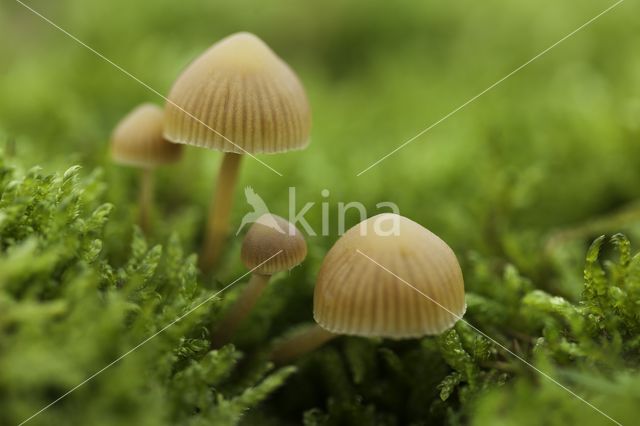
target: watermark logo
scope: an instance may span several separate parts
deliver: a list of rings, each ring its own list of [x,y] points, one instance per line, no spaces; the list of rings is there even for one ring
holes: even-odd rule
[[[357,211],[361,223],[369,217],[368,212],[364,204],[358,201],[338,202],[332,208],[332,203],[328,200],[330,196],[330,191],[325,189],[320,192],[323,200],[320,204],[321,227],[320,232],[313,228],[306,218],[307,214],[315,208],[317,209],[315,201],[307,202],[298,209],[296,187],[289,187],[288,194],[288,220],[292,226],[289,232],[293,232],[296,226],[310,237],[320,235],[325,236],[336,235],[343,235],[345,232],[347,212]],[[252,207],[253,211],[245,214],[237,231],[237,236],[246,225],[258,222],[280,232],[285,233],[271,215],[268,206],[260,196],[250,187],[245,187],[245,196],[248,204]],[[388,236],[399,235],[399,224],[396,215],[380,215],[371,225],[370,230],[380,236]],[[401,214],[398,207],[394,202],[384,201],[376,204],[376,215],[380,213],[390,213]],[[369,228],[365,226],[360,226],[360,234],[365,236]],[[337,230],[332,232],[332,225],[337,218]]]
[[[285,233],[271,215],[267,206],[263,199],[254,191],[252,187],[249,186],[245,188],[245,195],[247,203],[253,208],[253,211],[248,213],[243,216],[241,223],[236,233],[236,237],[246,225],[258,222],[283,234]]]

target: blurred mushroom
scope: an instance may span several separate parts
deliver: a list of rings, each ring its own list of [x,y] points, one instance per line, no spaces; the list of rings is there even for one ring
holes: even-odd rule
[[[276,345],[272,353],[272,359],[277,362],[285,362],[318,347],[335,336],[342,335],[404,339],[440,334],[453,326],[462,316],[466,309],[463,278],[456,256],[448,245],[434,234],[417,223],[396,214],[381,214],[368,219],[346,232],[331,249],[323,261],[317,280],[314,296],[314,319],[318,324]],[[383,227],[385,223],[397,226],[393,232]]]
[[[307,246],[304,238],[298,229],[289,222],[278,216],[270,214],[264,214],[250,228],[244,239],[241,251],[241,259],[244,265],[252,271],[251,279],[236,302],[219,325],[212,338],[212,347],[219,347],[228,342],[244,319],[248,316],[268,283],[272,275],[289,270],[303,262],[307,253]]]
[[[150,213],[153,205],[154,169],[158,166],[178,161],[181,156],[182,147],[171,143],[163,138],[163,109],[153,104],[146,103],[139,106],[122,119],[113,132],[111,139],[111,154],[114,162],[123,165],[133,166],[141,169],[139,204],[139,223],[145,234],[150,230]]]
[[[242,154],[276,153],[305,148],[308,143],[311,123],[310,109],[304,89],[295,73],[261,40],[253,34],[243,32],[232,35],[218,42],[193,62],[179,77],[171,90],[166,108],[165,137],[173,142],[197,146],[224,152],[213,201],[210,209],[205,240],[200,260],[202,269],[208,270],[216,263],[227,233],[234,191]]]

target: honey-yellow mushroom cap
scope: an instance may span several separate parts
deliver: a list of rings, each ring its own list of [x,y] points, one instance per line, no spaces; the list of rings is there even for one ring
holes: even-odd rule
[[[311,124],[310,106],[304,89],[299,79],[289,66],[272,51],[263,41],[253,34],[242,32],[227,37],[215,44],[189,65],[176,81],[171,89],[166,107],[165,137],[173,142],[198,146],[221,151],[241,154],[276,153],[305,148],[308,143]]]
[[[289,270],[303,262],[307,253],[307,246],[304,237],[296,227],[285,219],[273,214],[264,214],[252,224],[243,241],[241,252],[241,259],[245,266],[258,274],[269,275],[284,271]]]
[[[163,121],[164,113],[161,108],[154,104],[146,103],[137,107],[121,120],[112,133],[111,142],[111,156],[116,163],[144,168],[151,168],[161,165],[178,161],[181,156],[182,147],[167,141],[163,136]]]
[[[443,240],[419,224],[399,215],[387,213],[372,217],[350,229],[338,240],[328,253],[321,266],[316,284],[314,298],[314,318],[320,326],[333,333],[342,334],[400,339],[439,334],[453,326],[462,316],[466,309],[463,278],[459,264],[453,251]]]

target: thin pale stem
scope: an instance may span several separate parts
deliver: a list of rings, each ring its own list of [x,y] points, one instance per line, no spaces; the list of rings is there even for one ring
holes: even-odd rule
[[[229,222],[232,207],[233,197],[240,165],[242,155],[234,153],[225,153],[222,162],[216,186],[214,198],[210,207],[205,240],[200,259],[200,266],[205,272],[211,269],[215,265],[222,250],[224,242],[228,232]]]
[[[139,225],[144,233],[149,234],[151,227],[151,211],[153,206],[154,192],[154,171],[149,168],[141,170],[139,194]]]
[[[326,343],[339,336],[324,329],[318,325],[316,324],[302,330],[290,337],[276,344],[273,349],[270,356],[271,361],[277,364],[284,364],[289,362],[324,345]]]
[[[242,322],[248,317],[267,285],[270,279],[271,275],[263,275],[254,273],[239,298],[230,309],[213,334],[211,342],[212,347],[217,348],[229,342]]]

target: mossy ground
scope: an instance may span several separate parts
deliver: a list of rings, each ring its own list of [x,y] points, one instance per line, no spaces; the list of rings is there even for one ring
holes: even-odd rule
[[[239,186],[251,185],[276,214],[287,216],[287,187],[296,187],[298,199],[317,203],[306,217],[315,228],[321,228],[321,201],[331,203],[331,231],[337,230],[336,202],[361,201],[373,215],[380,200],[396,202],[404,215],[423,224],[446,240],[459,255],[466,281],[469,322],[624,425],[634,424],[640,393],[638,372],[640,261],[630,243],[640,241],[640,223],[632,213],[621,220],[605,220],[640,199],[640,65],[637,3],[624,3],[375,168],[356,178],[358,172],[609,6],[599,1],[561,4],[551,1],[390,3],[336,0],[313,4],[283,0],[268,2],[90,2],[66,0],[57,2],[34,1],[29,4],[163,94],[187,62],[214,41],[234,31],[248,30],[260,35],[297,70],[308,91],[314,114],[313,141],[306,151],[261,158],[285,176],[279,177],[256,162],[245,161]],[[200,275],[194,255],[199,247],[219,154],[193,149],[180,164],[159,170],[154,232],[145,239],[135,228],[137,172],[110,164],[106,150],[111,127],[136,104],[160,99],[13,1],[0,5],[0,142],[14,141],[0,159],[0,424],[18,424],[243,274],[237,238],[232,240],[217,271]],[[301,424],[612,424],[606,418],[462,323],[442,337],[398,342],[342,338],[291,366],[278,369],[265,362],[265,349],[275,338],[311,321],[313,283],[322,258],[337,236],[310,237],[306,264],[276,279],[232,345],[215,352],[208,351],[208,330],[241,289],[241,282],[168,329],[31,421],[35,424]],[[557,229],[583,229],[558,245],[547,244]],[[233,220],[237,224],[245,211],[239,190]],[[347,226],[359,220],[353,211]]]

